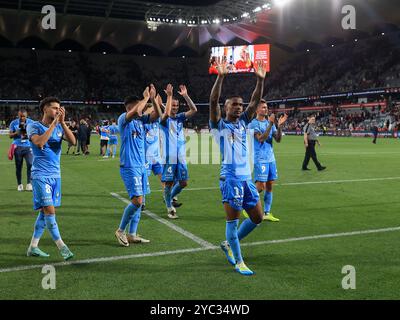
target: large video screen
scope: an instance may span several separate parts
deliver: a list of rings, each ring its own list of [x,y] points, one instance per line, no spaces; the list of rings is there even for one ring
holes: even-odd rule
[[[266,64],[268,73],[270,70],[270,44],[262,44],[258,45],[229,46],[225,47],[211,47],[211,53],[209,69],[209,74],[219,74],[216,68],[216,64],[224,61],[228,63],[229,73],[239,73],[254,72],[255,65],[257,61],[263,60]]]

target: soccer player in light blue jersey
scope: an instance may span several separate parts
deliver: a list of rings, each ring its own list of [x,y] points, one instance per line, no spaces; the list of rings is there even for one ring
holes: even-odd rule
[[[197,108],[189,96],[185,85],[180,85],[180,90],[178,92],[185,100],[189,108],[187,112],[178,113],[179,109],[179,100],[173,97],[173,87],[168,85],[166,92],[168,98],[173,101],[170,109],[168,106],[168,100],[166,111],[160,125],[163,143],[163,167],[162,180],[165,184],[164,193],[164,197],[169,218],[174,219],[178,218],[175,207],[172,204],[172,199],[178,195],[187,185],[188,177],[188,170],[186,160],[186,154],[184,130],[184,121],[194,116],[197,112]]]
[[[26,191],[32,191],[31,176],[31,171],[33,156],[30,143],[27,134],[27,125],[34,121],[27,117],[27,110],[20,110],[18,113],[18,119],[13,120],[10,124],[9,128],[10,130],[9,137],[13,139],[13,143],[16,147],[14,154],[16,169],[17,184],[18,184],[17,191],[23,191],[22,177],[22,173],[23,161],[25,158],[27,169],[27,178]]]
[[[146,168],[149,177],[152,173],[159,178],[161,182],[162,170],[160,146],[160,120],[144,125],[145,132],[146,136],[145,142],[146,162]],[[148,109],[144,112],[147,114],[151,114],[154,110],[153,106],[148,104]],[[159,103],[159,96],[157,96],[158,103],[161,108],[163,102]]]
[[[251,179],[251,172],[249,162],[249,148],[246,130],[255,113],[262,96],[266,70],[264,62],[257,62],[255,72],[257,79],[257,84],[247,108],[243,112],[243,101],[241,97],[233,96],[226,100],[224,107],[226,115],[225,120],[221,116],[221,109],[219,103],[223,81],[228,72],[227,63],[217,64],[218,76],[210,94],[210,126],[211,132],[219,144],[222,155],[222,162],[220,176],[220,188],[222,195],[222,200],[226,214],[226,241],[221,242],[221,248],[227,256],[228,262],[235,266],[235,270],[243,275],[250,275],[254,274],[245,264],[241,254],[240,241],[256,228],[262,222],[263,212],[257,189]],[[239,227],[240,212],[244,209],[250,217],[243,221]]]
[[[148,175],[150,176],[153,171],[154,176],[155,175],[159,177],[161,184],[162,190],[164,190],[165,185],[163,181],[162,182],[163,163],[161,155],[161,148],[162,144],[160,132],[160,125],[161,119],[165,120],[167,116],[165,112],[159,122],[156,122],[152,124],[145,124],[146,138],[146,155]],[[172,197],[172,206],[175,208],[179,207],[183,204],[178,202],[177,196]],[[156,99],[162,110],[166,111],[166,107],[163,103],[161,96],[157,95]],[[153,109],[152,104],[147,104],[149,106],[145,113],[151,113]],[[168,102],[170,103],[170,109],[172,106],[172,100]],[[180,183],[175,180],[174,185]],[[165,198],[163,195],[164,202],[165,204]]]
[[[103,158],[108,158],[108,147],[110,138],[109,135],[110,135],[109,126],[108,120],[105,120],[103,124],[104,125],[99,128],[100,140],[100,148],[101,146],[100,153],[102,157],[103,155]]]
[[[126,110],[118,119],[118,125],[121,138],[120,161],[120,174],[132,203],[130,203],[125,209],[118,229],[116,230],[115,235],[120,244],[127,247],[131,243],[146,243],[150,241],[137,235],[137,230],[141,215],[141,209],[143,201],[143,196],[149,193],[149,188],[146,169],[145,168],[145,136],[144,125],[158,120],[162,113],[156,99],[156,91],[154,86],[151,85],[145,89],[142,101],[137,97],[127,97],[124,102]],[[154,106],[154,111],[149,115],[143,115],[143,111],[149,98]],[[128,235],[126,235],[125,230],[129,223]]]
[[[254,133],[254,179],[258,192],[261,193],[264,191],[264,215],[263,219],[274,222],[278,222],[280,220],[271,214],[271,209],[273,197],[272,188],[274,181],[278,179],[276,162],[273,147],[273,139],[279,143],[282,138],[282,127],[288,118],[286,114],[280,117],[276,128],[275,123],[275,115],[271,114],[268,118],[268,107],[265,100],[261,100],[256,112],[257,116],[252,121],[249,126],[249,129],[252,129]]]
[[[160,130],[159,126],[160,122],[160,118],[159,120],[151,123],[145,124],[144,127],[146,137],[145,140],[145,151],[146,167],[148,178],[152,173],[158,177],[161,183],[162,189],[165,187],[161,180],[162,176],[162,163],[160,151]],[[152,103],[147,103],[144,114],[151,114],[154,110]],[[156,99],[160,107],[163,107],[161,96],[157,95]],[[146,197],[143,197],[142,211],[145,210]]]
[[[109,142],[107,148],[107,158],[111,153],[112,158],[115,158],[117,151],[118,140],[118,136],[119,130],[117,125],[115,119],[112,119],[111,122],[112,124],[108,127],[109,133]]]
[[[73,254],[62,240],[56,220],[55,208],[61,206],[61,186],[60,165],[61,147],[63,136],[64,135],[67,141],[75,145],[76,140],[73,134],[65,123],[65,109],[60,106],[60,101],[54,97],[49,97],[42,100],[40,104],[40,108],[43,113],[43,117],[41,121],[37,121],[29,124],[27,128],[28,137],[30,139],[33,152],[32,181],[34,210],[40,210],[34,227],[34,231],[30,246],[27,251],[27,256],[44,257],[48,257],[48,254],[39,249],[38,244],[41,237],[44,231],[47,227],[61,254],[64,259],[68,260],[72,258]]]

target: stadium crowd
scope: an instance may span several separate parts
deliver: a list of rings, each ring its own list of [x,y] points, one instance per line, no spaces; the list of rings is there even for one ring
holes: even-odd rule
[[[10,50],[3,50],[0,54],[0,99],[36,99],[56,93],[62,100],[119,100],[130,93],[140,94],[137,88],[142,88],[143,84],[157,83],[161,89],[169,82],[176,86],[185,83],[191,90],[196,102],[206,102],[215,77],[207,75],[208,57],[200,58],[168,58],[146,57],[118,54],[108,55],[54,51]],[[270,73],[266,81],[266,94],[268,98],[302,96],[332,92],[338,92],[380,87],[400,86],[400,39],[397,32],[393,36],[385,35],[342,44],[312,52],[305,52],[297,54]],[[248,81],[254,81],[251,74],[235,74],[228,79],[225,92],[236,92],[244,97],[245,102],[249,100]]]
[[[320,111],[301,111],[297,109],[288,112],[289,118],[284,127],[284,131],[289,132],[296,132],[302,135],[302,129],[307,121],[307,117],[311,114],[316,114],[316,125],[323,134],[332,134],[340,136],[345,135],[349,135],[353,132],[360,131],[370,131],[372,127],[377,126],[380,132],[386,132],[390,131],[394,134],[400,130],[400,102],[395,102],[386,108],[380,106],[369,108],[362,107],[357,109],[345,109],[334,106],[328,109],[324,109]]]
[[[198,117],[190,122],[188,128],[205,127],[208,122],[208,112],[203,112],[202,103],[207,101],[215,77],[207,74],[208,57],[196,58],[171,57],[160,59],[156,57],[146,57],[118,54],[69,53],[60,51],[42,51],[22,49],[7,49],[0,52],[0,99],[26,99],[39,100],[45,96],[55,95],[64,100],[101,101],[101,105],[92,105],[78,106],[65,103],[70,119],[80,123],[82,119],[90,122],[94,128],[103,120],[117,117],[121,110],[121,106],[109,105],[106,101],[119,101],[129,94],[140,95],[145,84],[154,83],[161,89],[170,82],[176,87],[180,84],[186,84],[194,100],[200,106]],[[290,59],[268,75],[265,86],[266,99],[288,97],[318,95],[322,93],[339,92],[372,88],[400,86],[400,41],[399,32],[345,43],[316,51],[305,52],[296,54]],[[399,121],[398,114],[388,115],[367,110],[351,113],[335,109],[322,111],[318,115],[318,123],[330,129],[368,130],[374,120],[383,129],[389,120],[389,128]],[[252,74],[235,74],[227,77],[222,97],[234,92],[243,97],[244,101],[250,101],[249,83],[254,81]],[[289,128],[298,128],[305,119],[303,112],[294,112],[286,125]],[[7,124],[16,116],[10,112],[1,116]],[[34,120],[39,117],[38,110],[32,109],[29,113]]]

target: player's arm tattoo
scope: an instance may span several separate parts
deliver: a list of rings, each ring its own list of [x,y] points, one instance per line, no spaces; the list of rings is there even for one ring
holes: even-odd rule
[[[257,107],[259,104],[263,94],[264,84],[264,78],[257,76],[257,83],[254,91],[253,92],[250,102],[245,112],[246,112],[249,119],[249,120],[253,118],[256,111]]]
[[[257,133],[259,134],[255,134],[256,137],[259,142],[261,143],[265,142],[268,138],[272,129],[273,125],[273,122],[269,122],[269,124],[266,130],[263,134]]]
[[[188,105],[190,110],[185,113],[185,117],[188,118],[190,118],[194,116],[197,112],[198,111],[196,106],[192,100],[189,95],[184,95],[183,97]]]
[[[280,143],[282,139],[282,129],[279,125],[277,129],[277,130],[273,135],[274,138],[277,143]]]
[[[151,100],[154,109],[150,115],[150,121],[153,122],[162,117],[163,115],[163,113],[160,106],[155,98],[152,98]]]
[[[172,105],[173,97],[172,95],[167,95],[167,100],[166,104],[165,111],[161,117],[161,122],[165,124],[167,119],[171,116]]]
[[[221,95],[223,80],[224,80],[224,76],[218,75],[218,76],[215,82],[210,95],[210,113],[209,118],[211,122],[216,123],[221,119],[221,109],[219,103],[219,99]]]
[[[58,121],[57,117],[51,124],[44,134],[41,135],[37,134],[32,135],[31,139],[30,137],[31,142],[37,146],[38,148],[42,149],[47,142],[51,136],[57,124],[57,119]]]

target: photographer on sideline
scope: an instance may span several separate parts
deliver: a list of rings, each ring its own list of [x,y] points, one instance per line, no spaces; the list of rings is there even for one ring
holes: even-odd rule
[[[10,124],[9,131],[10,129],[9,137],[13,139],[13,143],[16,147],[14,154],[16,169],[16,174],[18,186],[17,189],[19,192],[24,190],[22,182],[22,175],[23,159],[25,159],[27,167],[27,180],[26,191],[32,191],[31,178],[31,169],[33,160],[33,156],[31,146],[27,134],[26,128],[29,123],[34,121],[27,117],[27,110],[20,110],[18,113],[18,119],[13,120]]]

